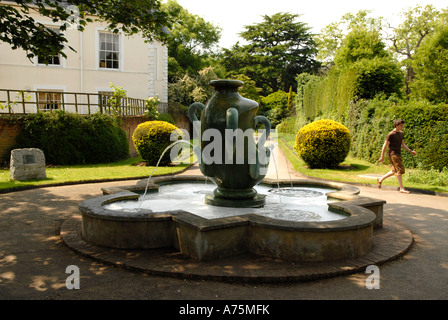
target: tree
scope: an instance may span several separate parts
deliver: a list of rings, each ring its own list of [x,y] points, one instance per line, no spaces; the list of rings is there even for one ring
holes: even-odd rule
[[[288,91],[291,85],[295,91],[296,85],[295,76],[303,72],[315,73],[319,69],[319,64],[315,59],[317,52],[316,46],[312,36],[309,32],[310,28],[305,23],[296,21],[299,15],[288,13],[278,13],[271,16],[265,15],[262,22],[254,25],[246,26],[240,36],[249,43],[245,45],[236,44],[230,49],[223,49],[221,63],[227,68],[229,75],[244,74],[255,81],[257,86],[261,88],[264,96],[279,90]]]
[[[404,20],[398,27],[394,28],[389,23],[389,28],[393,33],[386,38],[392,42],[391,50],[402,59],[402,64],[406,69],[406,75],[405,80],[407,96],[411,93],[410,84],[415,78],[415,73],[412,62],[424,39],[433,33],[437,25],[447,16],[446,12],[440,12],[431,5],[428,5],[423,8],[419,5],[414,8],[412,8],[402,14]]]
[[[327,63],[331,64],[336,52],[340,47],[346,35],[356,29],[363,29],[370,32],[370,31],[379,33],[382,29],[382,18],[376,18],[368,17],[370,10],[359,10],[356,14],[350,13],[343,15],[340,21],[331,23],[322,29],[321,33],[315,36],[315,40],[317,44],[319,51],[317,58],[324,63]]]
[[[168,37],[167,27],[172,23],[169,13],[161,10],[161,4],[159,0],[107,0],[103,1],[69,0],[64,1],[60,0],[16,0],[14,5],[0,4],[0,41],[8,43],[14,50],[19,48],[24,49],[29,60],[37,55],[44,60],[48,60],[58,54],[67,57],[63,50],[68,43],[63,32],[74,23],[81,32],[85,26],[96,19],[106,21],[108,29],[116,33],[121,31],[128,35],[141,33],[147,41],[158,40],[165,42]],[[31,17],[30,13],[34,11],[51,19],[53,23],[60,24],[59,33],[51,30]]]
[[[388,52],[385,49],[385,45],[382,41],[379,32],[374,30],[370,31],[364,28],[360,27],[354,29],[348,33],[341,43],[335,54],[334,61],[337,66],[343,66],[354,63],[359,60],[364,59],[372,59],[376,57],[385,57],[389,56]]]
[[[169,81],[172,82],[177,78],[181,78],[187,73],[191,75],[195,74],[204,68],[210,66],[210,55],[214,46],[218,43],[221,35],[221,29],[206,21],[201,17],[190,13],[178,4],[176,0],[169,0],[163,7],[175,17],[174,21],[170,28],[171,37],[168,43],[169,61]]]
[[[448,103],[448,26],[443,26],[442,28],[421,44],[421,47],[414,57],[413,69],[415,69],[415,81],[410,85],[413,91],[413,95],[419,98],[427,99],[432,102],[439,103],[439,102]]]

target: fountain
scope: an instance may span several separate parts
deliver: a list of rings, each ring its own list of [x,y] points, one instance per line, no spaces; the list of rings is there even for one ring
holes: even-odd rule
[[[202,175],[194,176],[175,175],[151,177],[134,185],[103,189],[103,196],[84,201],[79,207],[82,215],[80,235],[83,241],[93,246],[126,250],[152,250],[170,248],[193,261],[206,262],[246,254],[285,261],[304,263],[337,261],[362,257],[372,251],[374,240],[374,231],[383,228],[383,201],[359,196],[359,188],[345,184],[307,179],[294,179],[282,180],[265,178],[272,150],[270,146],[264,146],[270,135],[270,122],[264,117],[256,115],[258,107],[256,102],[243,98],[238,94],[238,88],[244,83],[234,80],[217,80],[210,82],[216,91],[206,106],[200,103],[190,105],[189,116],[195,131],[200,137],[200,147],[196,148]],[[324,213],[317,213],[313,198],[324,198],[318,206],[325,207]],[[252,134],[261,124],[265,127],[257,142]],[[201,112],[200,122],[195,114]],[[163,204],[178,204],[169,207]],[[302,203],[294,202],[301,198]]]

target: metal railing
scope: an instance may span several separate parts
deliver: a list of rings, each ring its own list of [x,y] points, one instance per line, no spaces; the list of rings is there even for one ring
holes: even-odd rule
[[[0,114],[24,114],[53,111],[54,110],[62,110],[76,113],[89,115],[95,113],[116,114],[122,116],[129,116],[142,115],[146,112],[145,104],[145,100],[132,98],[121,98],[119,107],[114,107],[110,101],[113,93],[85,93],[41,90],[35,91],[29,91],[5,89],[0,89]]]

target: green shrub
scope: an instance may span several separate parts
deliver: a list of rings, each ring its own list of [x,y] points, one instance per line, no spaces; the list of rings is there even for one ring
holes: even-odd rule
[[[387,58],[375,58],[373,59],[363,59],[358,61],[350,66],[350,69],[354,71],[356,75],[356,83],[355,96],[362,99],[372,99],[379,94],[383,94],[389,96],[392,94],[401,95],[401,89],[404,83],[404,75],[397,64],[393,61]]]
[[[265,110],[265,114],[270,121],[272,128],[275,128],[284,118],[288,116],[295,107],[294,105],[295,99],[295,93],[289,93],[279,90],[279,91],[272,93],[266,97],[261,98],[261,105],[260,109]]]
[[[31,114],[24,116],[23,121],[23,127],[21,133],[17,136],[15,148],[39,148],[44,152],[47,164],[57,165],[71,165],[84,164],[107,163],[125,159],[129,156],[129,146],[125,131],[120,126],[118,118],[112,116],[97,114],[86,116],[66,112],[60,110],[54,112]]]
[[[349,152],[351,139],[349,130],[342,124],[332,120],[325,119],[316,121],[305,126],[298,131],[296,139],[295,149],[300,157],[312,168],[329,168],[336,167],[339,163],[343,162]]]
[[[295,135],[298,131],[299,129],[297,123],[297,118],[295,117],[287,117],[282,120],[282,122],[277,125],[276,130],[280,133],[293,134]]]
[[[159,121],[164,121],[174,125],[176,123],[171,115],[172,114],[166,113],[159,113],[157,119]]]
[[[183,136],[181,132],[176,126],[165,121],[150,121],[140,124],[133,133],[133,141],[136,148],[141,157],[147,162],[147,165],[156,166],[162,154],[169,145],[173,143],[171,140],[171,134],[175,131],[179,136]],[[171,164],[170,152],[166,152],[159,165],[164,166]]]

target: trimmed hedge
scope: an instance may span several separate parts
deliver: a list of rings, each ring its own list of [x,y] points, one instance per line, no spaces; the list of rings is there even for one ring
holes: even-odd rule
[[[119,119],[113,116],[98,114],[84,116],[59,110],[59,111],[32,114],[26,115],[23,119],[24,124],[21,133],[17,136],[15,148],[39,148],[44,152],[47,164],[58,165],[70,165],[85,164],[108,163],[129,158],[129,143],[125,132],[120,126]]]
[[[412,156],[407,151],[402,152],[403,162],[406,167],[419,167],[423,169],[433,169],[441,170],[445,167],[448,168],[448,104],[433,105],[424,101],[411,101],[374,99],[372,100],[363,100],[351,105],[348,115],[347,126],[353,134],[351,151],[353,156],[367,160],[374,163],[380,158],[382,145],[388,134],[393,128],[393,120],[400,118],[405,121],[404,131],[405,135],[405,143],[412,149],[417,150],[417,156]]]
[[[295,149],[300,157],[312,168],[330,168],[335,167],[340,163],[344,161],[349,152],[351,139],[349,130],[345,126],[338,122],[327,119],[319,120],[309,124],[300,129],[296,137]]]
[[[156,166],[161,155],[168,146],[174,142],[171,139],[171,134],[175,131],[181,137],[182,133],[176,126],[165,121],[148,121],[139,125],[133,133],[133,141],[136,148],[141,157],[146,161],[147,165]],[[164,166],[171,164],[170,152],[166,152],[159,165]]]

